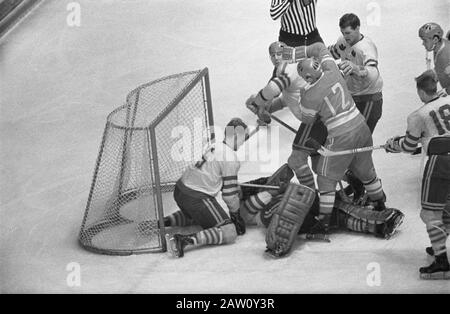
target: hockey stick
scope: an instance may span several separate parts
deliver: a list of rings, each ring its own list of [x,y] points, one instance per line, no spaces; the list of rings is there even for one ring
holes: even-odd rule
[[[262,188],[275,190],[279,190],[281,188],[278,186],[262,185],[257,184],[243,183],[239,183],[238,185],[246,187],[251,187]]]
[[[319,143],[315,140],[311,138],[309,138],[306,143],[307,146],[312,148],[316,150],[319,154],[325,157],[337,156],[351,154],[359,153],[380,149],[384,149],[385,145],[370,146],[366,147],[352,149],[340,151],[332,151],[324,147]]]
[[[297,133],[297,130],[296,130],[292,127],[284,122],[282,120],[275,116],[271,113],[269,113],[270,118],[274,120],[291,131],[294,133]],[[256,105],[253,105],[253,106],[257,111]],[[253,112],[250,108],[248,109]]]
[[[257,123],[257,127],[248,134],[248,138],[245,140],[248,140],[255,134],[259,131],[260,127],[259,123],[258,125]]]
[[[292,127],[284,122],[280,119],[272,114],[270,114],[270,117],[277,122],[286,128],[294,133],[297,133],[297,130],[296,130]]]

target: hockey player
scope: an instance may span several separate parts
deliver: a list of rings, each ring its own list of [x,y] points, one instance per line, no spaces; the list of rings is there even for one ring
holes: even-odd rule
[[[372,146],[372,136],[363,116],[359,113],[348,89],[346,83],[333,59],[329,54],[326,53],[320,56],[321,60],[314,58],[307,58],[299,61],[297,71],[309,84],[301,94],[300,103],[301,121],[311,125],[319,117],[327,128],[328,134],[325,147],[336,151],[360,147]],[[375,210],[384,210],[385,195],[380,180],[377,176],[372,160],[371,151],[358,154],[327,157],[321,156],[317,168],[317,179],[320,196],[320,219],[325,226],[329,226],[332,211],[334,203],[337,181],[342,180],[347,169],[351,170],[358,179],[362,181],[369,197],[375,204]]]
[[[346,83],[349,90],[358,109],[365,118],[372,134],[376,125],[382,114],[382,92],[383,82],[378,67],[378,54],[377,49],[372,40],[360,32],[360,19],[354,14],[350,13],[343,15],[340,19],[339,24],[342,35],[335,44],[329,47],[329,49],[334,59],[340,59],[339,68],[345,76]]]
[[[428,52],[433,51],[434,59],[434,71],[440,84],[443,89],[438,94],[442,96],[450,94],[450,44],[449,39],[443,38],[444,34],[443,29],[437,23],[428,23],[419,28],[419,36],[422,40],[423,45]],[[450,31],[447,35],[450,36]]]
[[[273,42],[269,47],[269,53],[271,61],[275,68],[273,75],[265,87],[256,95],[251,96],[246,102],[246,106],[256,114],[258,115],[259,119],[270,124],[270,117],[268,114],[282,109],[288,107],[295,117],[300,119],[301,115],[298,104],[300,95],[300,90],[306,86],[306,82],[298,75],[296,63],[289,63],[281,59],[282,55],[284,44],[280,42]],[[315,123],[309,125],[302,123],[298,129],[297,133],[292,146],[292,152],[288,159],[288,165],[294,171],[299,183],[315,190],[314,176],[308,164],[307,159],[313,151],[305,145],[306,140],[311,137],[321,144],[325,143],[326,135],[326,128],[319,119]]]
[[[237,235],[245,234],[245,224],[239,213],[240,203],[239,194],[240,190],[237,181],[240,164],[235,151],[243,144],[248,137],[247,126],[240,118],[234,118],[226,126],[224,143],[218,143],[208,148],[200,160],[194,165],[186,169],[182,176],[175,185],[174,198],[180,210],[164,218],[164,225],[169,226],[182,226],[199,225],[204,229],[200,232],[188,235],[174,234],[170,237],[166,236],[168,249],[174,257],[183,257],[186,245],[217,245],[235,242]],[[215,198],[221,190],[222,197],[228,208],[229,214],[222,207]]]
[[[417,92],[424,105],[409,115],[407,121],[406,136],[402,137],[397,136],[386,141],[386,150],[390,152],[402,152],[411,153],[415,151],[417,145],[420,141],[424,151],[429,156],[424,172],[422,181],[421,202],[422,209],[420,215],[426,226],[432,247],[426,249],[427,253],[435,256],[435,261],[427,267],[421,267],[419,271],[422,278],[426,279],[433,278],[445,278],[450,279],[450,271],[446,248],[446,240],[450,231],[450,208],[445,208],[446,202],[450,196],[450,97],[439,97],[437,93],[437,84],[434,74],[428,71],[416,78]]]
[[[342,197],[342,193],[338,193],[333,207],[331,223],[331,228],[343,229],[361,233],[367,233],[372,234],[377,237],[387,239],[391,238],[403,221],[404,217],[403,213],[397,209],[387,208],[381,211],[377,211],[373,210],[373,206],[369,204],[363,205],[356,205],[347,199]],[[251,189],[243,187],[244,200],[241,204],[241,214],[247,226],[255,225],[268,227],[272,216],[277,209],[283,194],[279,194],[274,197],[266,198],[259,197],[261,194],[266,192],[256,192],[265,188],[251,190]],[[316,218],[319,214],[319,203],[316,198],[298,234],[310,235],[315,234],[320,234],[324,231],[321,225]],[[260,178],[255,181],[261,184],[266,184],[267,178]],[[247,205],[254,203],[256,198],[264,201],[258,201],[258,206],[251,207]]]
[[[345,77],[348,88],[358,109],[364,117],[371,133],[373,133],[377,123],[381,117],[383,100],[382,93],[383,81],[378,68],[378,55],[377,48],[371,39],[360,32],[360,20],[357,15],[350,13],[342,16],[339,21],[340,30],[342,35],[335,44],[328,48],[335,60],[340,59],[339,67]],[[355,201],[360,198],[364,192],[363,185],[350,171],[345,174],[353,184],[346,190],[349,195],[351,192],[350,188],[353,188]]]

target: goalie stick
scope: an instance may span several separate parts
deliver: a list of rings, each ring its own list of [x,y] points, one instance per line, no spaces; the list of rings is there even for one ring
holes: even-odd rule
[[[316,150],[321,155],[325,157],[337,156],[342,155],[352,154],[370,151],[380,149],[384,149],[385,145],[370,146],[366,147],[352,149],[340,151],[332,151],[324,147],[319,143],[315,140],[311,138],[309,138],[306,143],[307,146],[312,148]]]

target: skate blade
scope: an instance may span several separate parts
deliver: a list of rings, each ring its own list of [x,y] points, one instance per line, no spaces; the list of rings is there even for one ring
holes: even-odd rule
[[[170,253],[172,257],[179,258],[179,253],[177,249],[176,250],[176,245],[173,238],[172,237],[171,239],[169,234],[166,234],[165,236],[167,248],[168,252]]]
[[[395,227],[393,231],[390,233],[392,234],[386,235],[385,239],[388,240],[390,239],[398,233],[398,229],[402,224],[404,220],[404,216],[405,218],[404,214],[403,216],[400,216],[400,218],[398,222],[397,222]]]
[[[302,238],[306,240],[311,241],[321,242],[330,243],[331,241],[328,234],[305,234],[301,236],[303,237]]]
[[[423,273],[424,274],[420,274],[420,278],[426,280],[450,280],[450,271],[445,271],[447,272],[437,272],[429,274]]]
[[[287,255],[285,254],[280,254],[272,250],[268,249],[265,250],[265,255],[273,259],[279,259]]]

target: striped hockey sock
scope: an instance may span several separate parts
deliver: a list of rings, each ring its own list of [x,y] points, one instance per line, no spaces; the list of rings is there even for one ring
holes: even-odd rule
[[[269,192],[265,191],[263,191],[249,197],[244,203],[245,208],[250,216],[254,216],[264,209],[267,204],[272,200],[272,196]]]
[[[384,197],[381,181],[378,177],[375,177],[374,179],[368,182],[363,182],[366,190],[369,197],[372,201],[382,200]]]
[[[177,211],[172,214],[164,218],[166,226],[173,226],[171,227],[178,226],[188,226],[193,225],[193,220],[187,217],[184,213],[180,211]]]
[[[305,165],[297,169],[295,169],[295,173],[298,180],[300,184],[304,185],[312,189],[315,189],[315,183],[313,174],[308,164]]]
[[[325,193],[321,193],[320,196],[320,214],[332,215],[331,214],[334,206],[335,196],[336,192],[327,192]]]
[[[439,255],[445,253],[446,253],[446,242],[448,235],[448,233],[446,232],[444,223],[441,221],[432,221],[427,224],[427,230],[433,250],[435,255]]]
[[[447,233],[450,233],[450,194],[447,199],[447,202],[443,212],[443,222],[446,228]]]
[[[339,224],[340,226],[344,226],[349,230],[356,231],[354,232],[369,233],[375,233],[375,224],[371,224],[364,220],[355,218],[348,214],[347,213],[339,212]]]
[[[194,240],[194,244],[197,245],[215,245],[222,244],[223,242],[223,231],[221,228],[217,227],[213,227],[213,228],[206,229],[192,235],[192,239]]]

